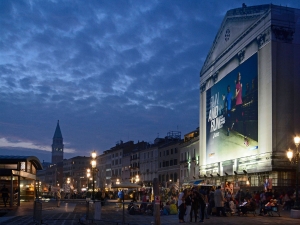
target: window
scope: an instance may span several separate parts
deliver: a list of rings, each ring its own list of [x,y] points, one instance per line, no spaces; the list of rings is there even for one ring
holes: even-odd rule
[[[163,181],[161,179],[161,175],[158,176],[159,182]]]
[[[173,178],[173,174],[170,174],[170,180],[173,181],[174,181]]]
[[[161,151],[159,154],[161,158]]]
[[[177,165],[177,159],[174,159],[174,165]]]
[[[114,158],[114,154],[112,154],[112,158]]]
[[[118,153],[117,154],[116,152],[115,157],[118,157]]]
[[[170,166],[173,166],[173,160],[170,160]]]
[[[177,173],[174,173],[174,182],[177,182]]]
[[[175,148],[175,155],[177,152],[177,148]]]
[[[146,153],[144,153],[144,159],[146,159]]]
[[[169,165],[169,161],[166,161],[166,167],[170,166]]]
[[[121,159],[119,159],[119,164],[121,164]]]
[[[166,150],[166,155],[169,155],[169,150]]]
[[[163,151],[163,156],[165,156],[165,151]]]
[[[159,168],[161,168],[161,161],[159,164]]]
[[[163,167],[165,167],[165,161],[163,161]]]
[[[151,157],[153,157],[153,151],[151,151]]]
[[[171,154],[173,154],[173,149],[171,149]]]

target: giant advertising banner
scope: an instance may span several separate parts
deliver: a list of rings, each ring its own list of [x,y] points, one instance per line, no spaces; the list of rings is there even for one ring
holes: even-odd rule
[[[234,159],[257,154],[258,150],[258,82],[258,58],[256,53],[220,80],[206,92],[206,156],[207,164]]]

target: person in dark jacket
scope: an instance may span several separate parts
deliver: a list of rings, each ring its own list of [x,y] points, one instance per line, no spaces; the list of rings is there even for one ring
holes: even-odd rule
[[[193,190],[192,193],[192,201],[190,215],[190,222],[192,222],[193,215],[194,213],[195,222],[197,222],[197,216],[200,204],[199,201],[200,201],[197,195],[197,190]]]
[[[5,207],[6,207],[7,201],[8,201],[9,193],[8,195],[9,191],[7,187],[6,189],[6,185],[3,185],[3,188],[1,190],[3,202]]]

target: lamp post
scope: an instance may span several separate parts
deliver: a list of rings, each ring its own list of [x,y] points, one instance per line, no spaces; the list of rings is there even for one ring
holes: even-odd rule
[[[135,181],[136,181],[137,184],[140,180],[139,175],[136,175]]]
[[[90,169],[87,169],[87,192],[89,188],[89,186],[90,172],[91,172]]]
[[[289,149],[287,152],[287,156],[290,161],[296,165],[296,199],[294,207],[295,209],[299,209],[300,208],[299,199],[299,195],[298,191],[299,185],[298,178],[299,168],[300,154],[298,150],[298,147],[300,143],[300,137],[296,136],[295,138],[294,136],[294,142],[296,146],[296,152],[295,156],[293,150]]]
[[[96,166],[97,162],[96,164],[96,159],[97,155],[95,151],[93,151],[91,155],[92,157],[91,166],[92,164],[92,178],[93,184],[92,189],[93,187],[92,192],[92,200],[95,200],[95,174]]]

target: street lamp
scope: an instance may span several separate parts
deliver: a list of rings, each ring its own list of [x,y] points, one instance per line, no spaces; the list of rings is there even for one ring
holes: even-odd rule
[[[295,203],[294,208],[299,209],[300,207],[299,201],[298,184],[299,184],[298,180],[299,166],[298,164],[300,160],[300,154],[298,150],[298,147],[300,143],[300,137],[296,136],[295,138],[294,136],[294,142],[296,146],[296,152],[295,156],[293,150],[289,149],[287,152],[287,156],[290,161],[296,165],[296,199]]]
[[[137,184],[140,180],[139,177],[139,175],[136,175],[136,179],[135,180]]]
[[[95,177],[96,163],[97,165],[96,160],[97,155],[95,151],[93,151],[91,155],[92,157],[91,166],[92,164],[92,176],[93,184],[92,188],[93,188],[92,192],[93,190],[92,194],[92,196],[93,194],[92,199],[95,200],[95,182],[94,175]]]
[[[90,169],[87,169],[87,192],[89,188],[89,181],[90,173]]]

